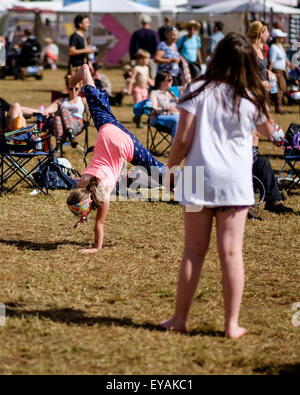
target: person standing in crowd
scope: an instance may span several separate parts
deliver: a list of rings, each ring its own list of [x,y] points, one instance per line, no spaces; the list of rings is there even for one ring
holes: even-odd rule
[[[210,40],[210,42],[208,51],[210,56],[211,56],[219,42],[224,38],[223,30],[224,24],[220,21],[216,21],[214,24],[212,37],[211,35]]]
[[[88,63],[88,54],[94,53],[95,49],[92,47],[88,48],[86,39],[85,35],[88,31],[90,26],[90,22],[87,15],[77,15],[74,20],[74,23],[76,31],[71,35],[69,42],[69,65],[70,69],[75,71],[84,64]]]
[[[130,57],[132,61],[136,61],[137,57],[138,50],[141,49],[145,50],[149,52],[151,57],[149,62],[150,76],[153,80],[155,78],[157,67],[153,59],[155,55],[156,49],[160,42],[159,37],[157,33],[151,29],[151,24],[152,20],[150,16],[143,16],[142,19],[142,28],[141,28],[134,32],[131,38],[130,43],[129,51],[130,53]]]
[[[166,40],[166,32],[168,29],[168,28],[172,27],[172,18],[169,16],[168,16],[164,18],[165,24],[159,28],[158,33],[161,42]]]
[[[166,41],[161,42],[158,46],[155,55],[155,60],[158,64],[158,71],[165,71],[169,72],[172,76],[173,80],[173,85],[176,86],[181,85],[179,74],[180,74],[179,63],[181,59],[176,43],[178,39],[178,30],[174,27],[167,30],[166,36]]]
[[[280,114],[284,114],[285,112],[282,107],[282,102],[283,98],[286,93],[287,89],[286,76],[286,66],[292,69],[296,68],[294,66],[288,59],[282,44],[287,36],[286,33],[279,29],[273,29],[272,34],[274,41],[270,48],[269,57],[269,70],[274,72],[277,78],[277,91],[275,99],[275,112]]]
[[[134,104],[135,104],[147,99],[149,95],[149,88],[154,85],[154,81],[150,78],[148,65],[150,58],[150,52],[140,49],[137,55],[137,65],[134,67],[132,75],[130,79],[128,89],[128,94],[133,94]],[[135,116],[134,119],[137,128],[142,128],[143,126],[142,121],[140,116]]]
[[[186,25],[183,21],[179,21],[176,23],[176,27],[178,31],[178,37],[181,38],[183,36],[188,34],[187,30],[186,29]]]
[[[259,155],[259,134],[257,130],[253,130],[253,175],[257,177],[263,183],[265,190],[265,202],[266,200],[265,210],[279,214],[293,213],[293,209],[285,206],[281,203],[281,196],[278,184],[275,178],[270,162],[266,157]],[[272,85],[269,81],[273,79],[275,82],[276,76],[271,71],[267,69],[268,63],[263,51],[263,46],[268,40],[270,35],[266,24],[261,21],[255,21],[250,24],[248,35],[257,57],[260,75],[263,85],[267,92],[271,92]],[[249,213],[250,218],[253,216]]]
[[[194,20],[192,20],[187,23],[186,27],[188,34],[183,36],[178,40],[177,44],[178,50],[183,58],[188,62],[191,75],[191,78],[194,78],[200,74],[201,70],[202,57],[201,54],[201,39],[198,34],[201,24]]]
[[[49,67],[53,70],[57,70],[57,62],[59,53],[59,49],[57,45],[54,43],[52,38],[49,37],[45,39],[45,41],[46,45],[43,47],[42,54],[43,63],[45,68]]]

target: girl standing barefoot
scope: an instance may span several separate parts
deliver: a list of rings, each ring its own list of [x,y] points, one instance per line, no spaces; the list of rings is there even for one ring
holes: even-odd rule
[[[178,186],[182,196],[181,203],[184,207],[184,224],[185,232],[184,251],[179,274],[175,312],[172,318],[161,323],[161,327],[178,331],[185,331],[188,314],[199,279],[203,262],[209,245],[213,219],[216,216],[217,243],[223,278],[223,292],[225,315],[225,330],[227,338],[238,338],[246,333],[246,329],[240,326],[238,320],[244,285],[243,252],[243,237],[248,207],[254,203],[254,196],[252,184],[252,136],[251,127],[253,123],[261,134],[268,136],[273,135],[274,125],[270,119],[267,104],[266,91],[261,82],[254,50],[245,37],[231,32],[220,42],[204,76],[196,79],[189,87],[183,98],[179,101],[180,119],[177,133],[172,146],[167,169],[177,166],[185,159],[182,181],[182,185],[191,185],[191,189]],[[200,180],[195,175],[198,167],[203,167],[203,187],[200,191],[196,186]],[[188,177],[184,170],[190,166],[193,170],[192,176]],[[171,175],[171,170],[167,170],[166,179]]]

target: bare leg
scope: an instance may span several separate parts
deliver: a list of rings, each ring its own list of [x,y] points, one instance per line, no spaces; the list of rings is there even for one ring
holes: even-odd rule
[[[23,116],[22,108],[19,103],[16,103],[12,104],[9,110],[8,115],[9,120],[8,124],[8,128],[11,132],[11,130],[15,130],[15,122],[19,117],[21,123],[20,127],[24,127],[26,126],[26,122]]]
[[[70,79],[70,87],[72,87],[74,88],[78,83],[82,81],[84,86],[88,86],[87,85],[95,87],[94,81],[91,74],[89,67],[87,64],[84,64]]]
[[[246,329],[239,327],[238,320],[244,285],[244,278],[243,257],[242,253],[243,245],[243,238],[246,218],[248,212],[247,208],[236,209],[232,208],[224,211],[219,211],[216,216],[218,247],[222,267],[223,279],[223,289],[225,316],[225,329],[227,338],[238,338],[246,333]]]
[[[213,216],[213,211],[205,208],[203,211],[195,213],[187,212],[184,213],[185,230],[185,246],[179,274],[175,311],[174,315],[171,319],[161,322],[160,326],[166,329],[172,329],[176,331],[185,331],[187,317],[192,301],[195,292],[198,284],[201,271],[206,252],[209,245]]]

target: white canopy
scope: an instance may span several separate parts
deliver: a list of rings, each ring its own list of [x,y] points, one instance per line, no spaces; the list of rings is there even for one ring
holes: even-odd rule
[[[196,13],[200,13],[207,14],[211,13],[214,14],[219,14],[241,12],[246,12],[249,6],[249,0],[226,0],[228,1],[218,2],[205,7],[200,8],[199,10],[195,10]],[[300,14],[300,9],[282,5],[278,4],[273,1],[267,0],[252,0],[249,10],[250,12],[263,13],[264,9],[267,13],[271,13],[272,8],[274,13],[285,14]],[[264,2],[265,3],[265,10],[264,8]]]
[[[189,6],[198,7],[210,5],[222,2],[224,2],[224,0],[189,0],[188,3]],[[283,5],[292,6],[297,6],[298,2],[298,0],[271,0],[275,3],[278,3]],[[225,0],[228,1],[230,0]]]
[[[140,13],[149,14],[160,13],[160,10],[157,8],[149,7],[132,1],[126,0],[101,1],[97,0],[92,0],[92,13],[99,13],[103,14],[108,13]],[[61,11],[64,12],[77,13],[75,12],[88,13],[90,10],[90,1],[81,1],[67,6],[62,8]]]
[[[63,0],[47,1],[22,2],[17,0],[3,0],[3,3],[7,9],[11,9],[17,7],[17,8],[30,9],[35,9],[43,11],[51,11],[55,12],[61,10],[62,8]]]

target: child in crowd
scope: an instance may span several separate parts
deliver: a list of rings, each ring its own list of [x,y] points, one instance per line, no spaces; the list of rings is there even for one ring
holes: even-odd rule
[[[104,223],[109,207],[109,198],[119,178],[122,167],[125,161],[131,162],[134,165],[143,166],[150,176],[153,167],[155,167],[158,173],[163,174],[165,170],[164,165],[155,158],[136,138],[136,137],[120,124],[111,112],[106,91],[96,88],[88,66],[84,64],[79,71],[70,79],[70,86],[74,87],[83,80],[85,95],[91,115],[98,133],[92,160],[84,171],[76,189],[69,196],[67,202],[69,209],[76,215],[81,217],[76,226],[82,223],[92,209],[97,209],[95,226],[94,230],[95,236],[95,242],[93,247],[81,250],[84,253],[94,253],[102,249],[104,230]]]
[[[180,118],[178,129],[170,153],[165,179],[169,181],[170,169],[180,164],[185,158],[185,168],[193,170],[192,174],[183,171],[183,177],[177,188],[177,193],[182,195],[181,203],[184,207],[185,236],[183,257],[179,274],[175,312],[172,318],[161,323],[162,328],[185,332],[188,313],[198,284],[203,263],[210,241],[213,218],[216,217],[217,245],[223,273],[223,291],[225,314],[225,333],[228,338],[239,338],[247,332],[238,322],[244,284],[243,253],[243,235],[249,206],[253,205],[255,201],[252,183],[252,124],[256,124],[256,129],[263,135],[278,140],[283,136],[274,131],[274,123],[270,119],[267,103],[267,94],[260,77],[255,52],[246,38],[236,33],[229,33],[219,44],[209,64],[205,75],[195,79],[179,102]],[[192,188],[183,188],[187,184]]]
[[[123,89],[123,93],[125,94],[129,94],[129,89],[128,91],[130,80],[131,78],[133,73],[133,69],[131,65],[125,65],[123,68],[123,76],[125,80],[125,85]]]
[[[132,93],[133,97],[134,103],[135,104],[147,99],[149,94],[149,87],[154,85],[154,81],[150,77],[148,64],[150,59],[150,53],[142,49],[139,49],[137,55],[137,65],[133,68],[133,72],[129,82],[128,90],[128,94]],[[135,117],[136,126],[139,128],[142,128],[141,117]]]

